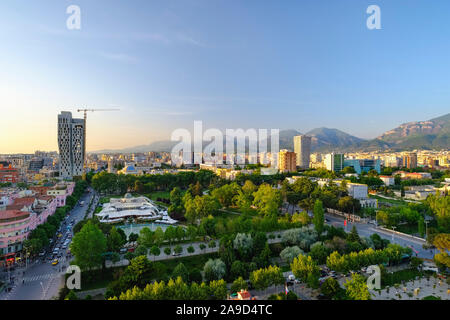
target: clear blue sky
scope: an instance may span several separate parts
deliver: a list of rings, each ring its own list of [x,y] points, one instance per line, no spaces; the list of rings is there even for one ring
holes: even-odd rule
[[[181,126],[192,130],[194,120],[203,120],[205,128],[266,128],[295,129],[305,132],[317,127],[337,128],[362,138],[372,138],[405,122],[428,119],[450,112],[450,2],[446,0],[421,1],[409,0],[384,1],[344,0],[275,1],[271,0],[193,0],[165,1],[44,0],[34,1],[0,1],[0,107],[9,117],[0,119],[1,137],[12,137],[0,141],[0,152],[28,152],[37,149],[56,150],[56,116],[62,110],[75,111],[77,106],[91,106],[101,108],[120,106],[121,112],[89,114],[88,150],[133,146],[170,138],[171,131]],[[77,31],[66,30],[66,9],[71,3],[81,7],[82,30]],[[366,9],[371,3],[381,7],[381,30],[367,30],[366,25]]]

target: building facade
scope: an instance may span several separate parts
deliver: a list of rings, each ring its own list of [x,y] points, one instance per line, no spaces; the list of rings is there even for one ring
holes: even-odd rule
[[[12,167],[12,165],[10,164],[4,168],[3,164],[0,164],[0,183],[10,183],[14,184],[18,182],[19,178],[19,173],[18,169]]]
[[[363,172],[369,172],[370,170],[374,170],[378,173],[382,172],[381,171],[381,164],[379,159],[345,159],[344,162],[344,167],[353,167],[356,173],[360,174]]]
[[[309,136],[303,135],[299,135],[301,136],[295,136],[294,139],[294,151],[296,155],[296,160],[297,166],[298,166],[302,169],[308,169],[310,165],[311,140],[312,138]]]
[[[84,160],[85,157],[84,152],[84,131],[85,123],[83,119],[73,119],[71,112],[62,112],[58,117],[58,142],[60,161],[59,160],[60,177],[65,178],[71,178],[74,176],[80,176],[83,174]]]
[[[285,149],[281,150],[280,150],[278,158],[278,168],[280,172],[296,172],[297,163],[296,162],[297,157],[295,152],[291,152]]]
[[[403,161],[403,167],[405,167],[409,169],[413,168],[417,168],[417,153],[410,153],[406,155],[403,155],[402,159]]]
[[[330,153],[325,156],[325,160],[324,161],[326,169],[330,171],[339,172],[344,169],[344,154]]]

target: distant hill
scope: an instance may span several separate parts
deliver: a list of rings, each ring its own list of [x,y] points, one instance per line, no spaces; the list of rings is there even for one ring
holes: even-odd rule
[[[327,151],[340,150],[343,148],[352,147],[356,147],[357,145],[365,140],[355,137],[336,129],[318,128],[307,133],[312,136],[312,150],[322,151],[326,152]],[[118,150],[101,150],[93,152],[95,153],[122,153],[145,152],[153,151],[158,152],[170,152],[171,150],[178,142],[166,141],[157,141],[148,145],[144,145]],[[298,131],[293,129],[279,131],[279,143],[280,149],[289,149],[293,150],[293,137],[302,134]],[[270,152],[270,136],[268,142],[268,149]],[[210,143],[209,142],[205,142],[204,146]],[[224,152],[225,150],[225,144],[224,146]]]
[[[394,149],[450,149],[450,112],[449,114],[436,118],[430,120],[405,123],[394,129],[388,131],[375,139],[387,143]]]
[[[362,139],[351,135],[337,129],[323,128],[317,128],[305,133],[312,137],[312,151],[325,153],[335,151],[343,152],[354,151],[363,151],[384,150],[388,149],[395,150],[430,149],[450,149],[450,113],[440,117],[425,121],[412,122],[403,124],[396,128],[388,131],[376,138],[371,140]],[[102,150],[96,151],[93,153],[122,153],[145,152],[153,151],[158,152],[170,152],[173,147],[179,142],[165,141],[154,142],[148,145],[144,145],[118,150]],[[293,150],[293,137],[302,133],[294,129],[280,130],[279,137],[279,143],[280,149],[288,149]],[[270,138],[269,136],[268,147],[270,151]],[[204,146],[208,144],[204,142]]]

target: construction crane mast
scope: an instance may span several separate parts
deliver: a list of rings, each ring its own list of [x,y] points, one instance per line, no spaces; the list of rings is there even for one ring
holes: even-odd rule
[[[110,111],[118,111],[121,109],[78,109],[77,112],[83,112],[84,114],[84,123],[83,148],[83,155],[84,159],[83,160],[84,168],[85,170],[87,166],[86,155],[86,136],[87,116],[87,112]]]

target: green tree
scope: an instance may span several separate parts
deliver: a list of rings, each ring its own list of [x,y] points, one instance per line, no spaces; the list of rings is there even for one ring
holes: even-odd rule
[[[102,254],[107,250],[107,241],[104,235],[100,229],[89,220],[74,237],[70,249],[75,258],[74,263],[79,266],[83,270],[89,270],[101,266],[103,261]]]
[[[322,201],[318,200],[317,199],[314,205],[314,214],[313,221],[315,229],[319,236],[322,234],[324,227],[324,211]]]
[[[367,286],[365,279],[360,275],[356,273],[352,274],[352,279],[344,283],[344,285],[346,289],[346,295],[352,300],[370,300],[370,293]]]
[[[138,240],[139,236],[138,234],[134,233],[130,233],[128,237],[128,241],[130,242],[134,242]],[[141,228],[141,231],[145,229],[147,228],[143,228],[142,230]]]
[[[118,252],[120,249],[124,244],[125,243],[121,235],[114,226],[113,226],[107,238],[107,249],[111,252]]]
[[[341,289],[339,284],[338,281],[331,277],[325,280],[321,286],[321,293],[323,293],[327,298],[332,299],[339,291]]]
[[[183,263],[179,263],[175,268],[172,274],[172,277],[175,279],[179,277],[181,277],[185,283],[189,281],[189,272],[185,265]]]
[[[248,289],[248,285],[246,281],[244,280],[242,276],[241,276],[234,280],[233,282],[230,289],[231,292],[238,292],[242,290],[246,290]]]
[[[204,274],[205,278],[209,281],[222,279],[225,276],[226,272],[226,266],[224,262],[222,260],[218,259],[210,259],[205,263],[204,268]]]
[[[277,215],[280,207],[282,203],[282,199],[280,191],[272,188],[269,184],[262,184],[259,188],[253,195],[254,196],[253,205],[257,207],[260,213],[266,216],[270,216]]]
[[[291,247],[287,247],[283,249],[280,253],[280,256],[282,260],[289,264],[292,263],[293,260],[301,254],[305,254],[304,253],[298,246],[293,246]]]
[[[130,261],[130,265],[126,268],[125,273],[123,277],[124,281],[127,281],[127,287],[131,288],[135,285],[140,286],[138,287],[143,287],[152,280],[153,276],[153,271],[154,271],[152,263],[148,260],[146,256],[138,256]]]
[[[304,282],[307,281],[309,275],[317,275],[321,272],[317,264],[311,257],[312,256],[307,256],[300,254],[298,257],[293,259],[293,261],[290,266],[294,276]]]
[[[177,245],[176,247],[175,245],[174,252],[177,254],[181,254],[183,250],[182,246],[181,245]]]
[[[358,232],[355,225],[353,225],[353,226],[350,233],[348,234],[347,239],[350,242],[361,242],[361,240],[359,236]]]
[[[312,245],[311,245],[309,254],[319,265],[327,263],[326,262],[326,260],[330,252],[330,250],[324,245],[320,242],[317,242]]]
[[[154,256],[154,258],[157,256],[159,256],[161,252],[160,248],[155,245],[153,245],[150,250],[150,254]],[[170,254],[170,249],[169,252]]]

